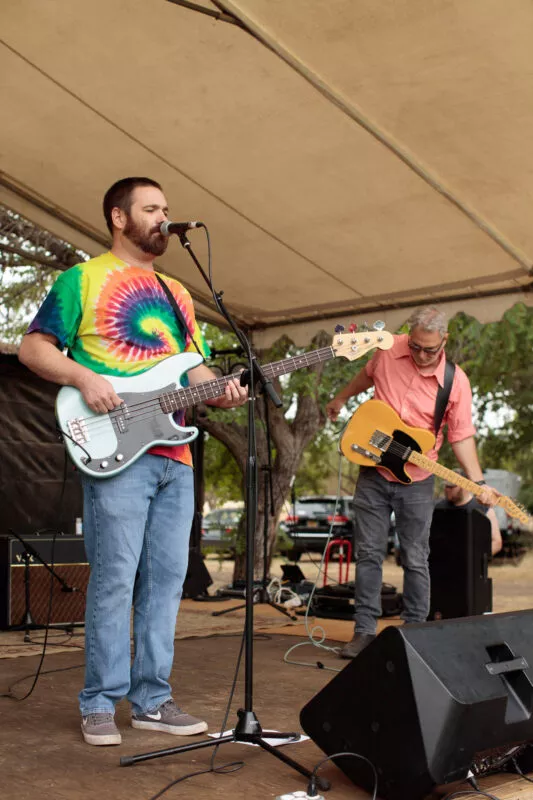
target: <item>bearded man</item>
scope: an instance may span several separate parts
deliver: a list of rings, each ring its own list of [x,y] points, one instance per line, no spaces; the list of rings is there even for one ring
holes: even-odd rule
[[[168,681],[173,661],[175,624],[188,562],[188,551],[194,501],[192,458],[188,445],[153,446],[125,470],[111,477],[96,478],[83,474],[84,507],[83,520],[85,544],[91,571],[86,600],[85,685],[79,696],[83,737],[90,745],[117,745],[122,741],[114,717],[116,703],[126,697],[132,705],[132,727],[189,736],[207,730],[207,724],[176,706]],[[160,185],[150,178],[125,178],[113,184],[104,196],[103,211],[112,239],[112,250],[62,273],[45,299],[22,342],[19,353],[19,360],[44,379],[77,388],[91,411],[106,414],[123,403],[106,376],[135,376],[172,355],[193,350],[196,344],[206,356],[208,349],[196,321],[191,296],[177,280],[165,279],[187,325],[180,324],[154,270],[154,258],[165,253],[168,239],[160,233],[161,223],[168,219],[168,205]],[[224,395],[206,402],[228,409],[246,402],[248,392],[234,379],[227,384]],[[203,363],[187,372],[189,383],[195,384],[217,378]],[[133,605],[134,656],[130,658],[130,614]]]

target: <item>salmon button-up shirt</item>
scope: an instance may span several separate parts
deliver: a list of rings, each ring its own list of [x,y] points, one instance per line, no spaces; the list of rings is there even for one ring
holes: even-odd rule
[[[374,398],[390,405],[407,425],[433,431],[435,408],[438,387],[443,385],[446,360],[444,350],[431,372],[422,373],[413,360],[408,345],[408,334],[394,336],[393,348],[385,351],[377,351],[365,367],[368,377],[372,379],[375,389]],[[474,435],[476,431],[472,421],[472,394],[469,380],[462,369],[456,365],[454,378],[447,407],[434,448],[424,455],[435,461],[443,441],[443,427],[448,425],[447,434],[450,443],[461,441]],[[407,470],[414,481],[424,480],[430,474],[414,464],[409,464]],[[396,481],[395,477],[387,470],[378,467],[381,474],[390,481]]]

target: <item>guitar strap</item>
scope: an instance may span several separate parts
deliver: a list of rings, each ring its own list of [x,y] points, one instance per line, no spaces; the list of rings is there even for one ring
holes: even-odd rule
[[[455,371],[455,364],[448,360],[446,360],[443,386],[439,386],[436,399],[434,418],[434,425],[435,435],[438,435],[446,409],[448,402],[453,382]]]
[[[163,279],[156,272],[155,274],[157,279],[162,287],[173,310],[177,319],[179,327],[182,327],[185,333],[189,335],[198,353],[203,357],[203,355],[188,326],[183,314],[176,301],[170,289]]]

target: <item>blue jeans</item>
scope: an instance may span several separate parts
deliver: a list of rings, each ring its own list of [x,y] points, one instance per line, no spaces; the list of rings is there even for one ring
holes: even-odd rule
[[[172,696],[168,680],[173,662],[175,624],[188,562],[189,539],[194,507],[193,470],[188,466],[161,456],[145,454],[116,477],[96,479],[83,475],[84,503],[83,527],[86,551],[91,570],[86,601],[86,658],[85,687],[79,695],[80,709],[83,715],[96,712],[113,712],[115,704],[126,696],[131,703],[133,712],[138,714],[153,710]],[[133,625],[134,643],[133,664],[130,651],[130,620],[132,604],[134,609]]]
[[[432,476],[424,480],[407,485],[385,480],[375,468],[361,468],[354,497],[356,574],[355,595],[355,618],[357,633],[375,633],[377,619],[381,614],[382,565],[386,555],[391,512],[395,512],[396,530],[400,544],[401,563],[404,571],[402,618],[407,622],[424,622],[429,614],[430,586],[428,561],[429,551],[429,533],[434,502],[433,497],[434,480]]]

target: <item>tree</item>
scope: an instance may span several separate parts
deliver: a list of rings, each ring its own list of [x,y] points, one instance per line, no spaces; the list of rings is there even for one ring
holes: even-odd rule
[[[519,499],[533,512],[533,310],[522,303],[517,303],[505,313],[500,321],[483,325],[471,317],[459,312],[451,321],[448,354],[463,366],[471,381],[477,414],[483,467],[508,469],[521,475],[523,481]]]
[[[59,268],[66,268],[89,258],[87,254],[74,248],[49,232],[42,229],[0,204],[0,339],[14,344],[19,341],[36,309],[42,301],[59,273]]]

